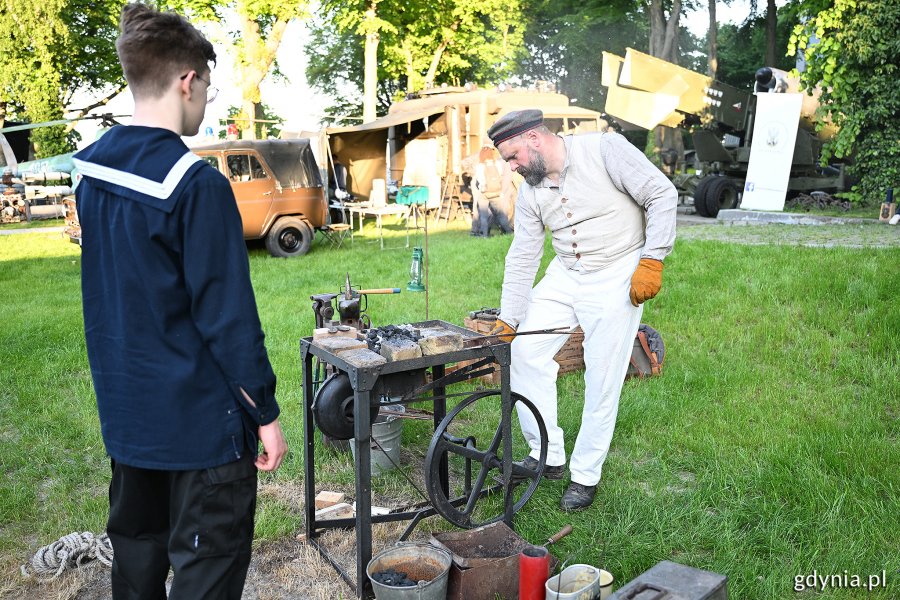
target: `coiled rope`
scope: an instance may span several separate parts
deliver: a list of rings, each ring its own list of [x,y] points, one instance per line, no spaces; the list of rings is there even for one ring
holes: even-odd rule
[[[96,536],[90,532],[74,532],[38,550],[27,564],[21,566],[22,575],[26,577],[36,576],[44,578],[48,581],[55,579],[68,569],[80,567],[84,563],[96,560],[107,566],[112,565],[113,551],[108,535],[104,533]]]

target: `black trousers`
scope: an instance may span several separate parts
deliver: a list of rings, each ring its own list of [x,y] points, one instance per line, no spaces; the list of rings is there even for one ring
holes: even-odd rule
[[[167,598],[165,584],[171,565],[174,575],[169,600],[229,599],[240,600],[251,556],[256,501],[257,471],[251,454],[237,461],[214,468],[189,471],[168,471],[141,469],[112,462],[112,478],[110,486],[110,513],[107,530],[114,552],[112,568],[112,595],[115,600],[163,600]]]
[[[490,230],[493,225],[497,225],[500,229],[502,233],[511,233],[513,230],[510,220],[503,207],[503,198],[499,196],[488,198],[485,194],[477,193],[475,203],[476,215],[473,219],[472,229],[475,234],[485,237],[490,236]]]

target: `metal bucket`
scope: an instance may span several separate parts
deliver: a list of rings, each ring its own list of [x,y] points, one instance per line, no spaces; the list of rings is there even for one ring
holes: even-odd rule
[[[427,544],[413,543],[402,543],[382,551],[373,557],[367,567],[366,572],[372,583],[376,600],[446,600],[448,581],[452,558],[448,552]],[[396,587],[385,585],[372,579],[372,574],[389,569],[407,573],[407,578],[419,583],[415,586]]]
[[[403,405],[394,405],[383,407],[372,425],[372,435],[373,441],[371,445],[371,471],[373,477],[394,468],[394,464],[399,464],[400,460],[401,438],[403,423],[402,413],[406,411]],[[355,444],[351,443],[350,446],[355,463],[356,460]]]

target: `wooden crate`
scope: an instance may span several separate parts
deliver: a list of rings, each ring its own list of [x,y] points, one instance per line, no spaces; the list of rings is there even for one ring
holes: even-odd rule
[[[559,374],[582,370],[585,368],[582,342],[583,344],[584,335],[580,327],[568,338],[568,340],[554,357],[554,360],[560,365]]]
[[[579,327],[569,338],[553,359],[560,365],[559,373],[561,374],[584,369],[583,349],[582,344],[584,335]],[[466,328],[481,334],[488,334],[496,325],[495,320],[481,319],[472,319],[466,316],[463,321]],[[500,374],[498,370],[493,373],[479,377],[486,385],[500,386]],[[456,367],[449,368],[448,372],[469,364],[470,362],[459,363]]]

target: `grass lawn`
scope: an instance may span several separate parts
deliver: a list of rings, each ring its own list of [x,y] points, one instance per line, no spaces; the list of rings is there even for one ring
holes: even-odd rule
[[[30,222],[10,223],[0,223],[0,230],[25,229],[52,227],[60,227],[65,225],[64,219],[60,218],[54,218],[50,219],[34,219]]]
[[[814,248],[779,245],[740,245],[721,241],[681,240],[667,262],[663,292],[646,306],[643,320],[662,332],[667,346],[664,377],[624,385],[616,432],[595,506],[571,516],[556,509],[566,482],[544,482],[514,521],[521,536],[538,544],[570,521],[576,531],[553,548],[559,558],[604,566],[623,584],[664,558],[728,575],[731,599],[793,597],[796,575],[887,575],[887,585],[871,592],[827,587],[817,598],[900,598],[900,325],[896,319],[900,287],[900,256],[897,249]],[[0,284],[7,308],[0,336],[0,461],[5,478],[0,488],[0,597],[18,577],[18,567],[39,547],[73,531],[103,531],[107,510],[108,465],[100,435],[84,344],[79,286],[80,250],[55,232],[0,236]],[[338,291],[348,270],[355,286],[406,288],[411,254],[396,230],[385,241],[401,248],[380,251],[370,228],[365,235],[337,250],[316,245],[308,256],[292,260],[272,259],[259,246],[250,249],[251,270],[269,351],[278,378],[282,420],[293,452],[277,474],[260,477],[263,482],[302,491],[302,404],[298,340],[314,327],[309,294]],[[431,263],[428,316],[460,324],[469,310],[497,305],[508,237],[470,238],[465,230],[441,227],[428,238]],[[276,494],[261,495],[256,537],[268,540],[290,538],[303,528],[300,508]],[[425,294],[369,296],[369,311],[376,325],[425,320]],[[577,430],[584,388],[580,373],[560,378],[560,417],[570,452]],[[319,485],[352,493],[352,463],[347,455],[320,451]],[[403,432],[406,445],[423,455],[430,435],[413,427]],[[376,494],[392,487],[390,476],[376,483]],[[427,531],[443,525],[434,517],[419,527]]]

